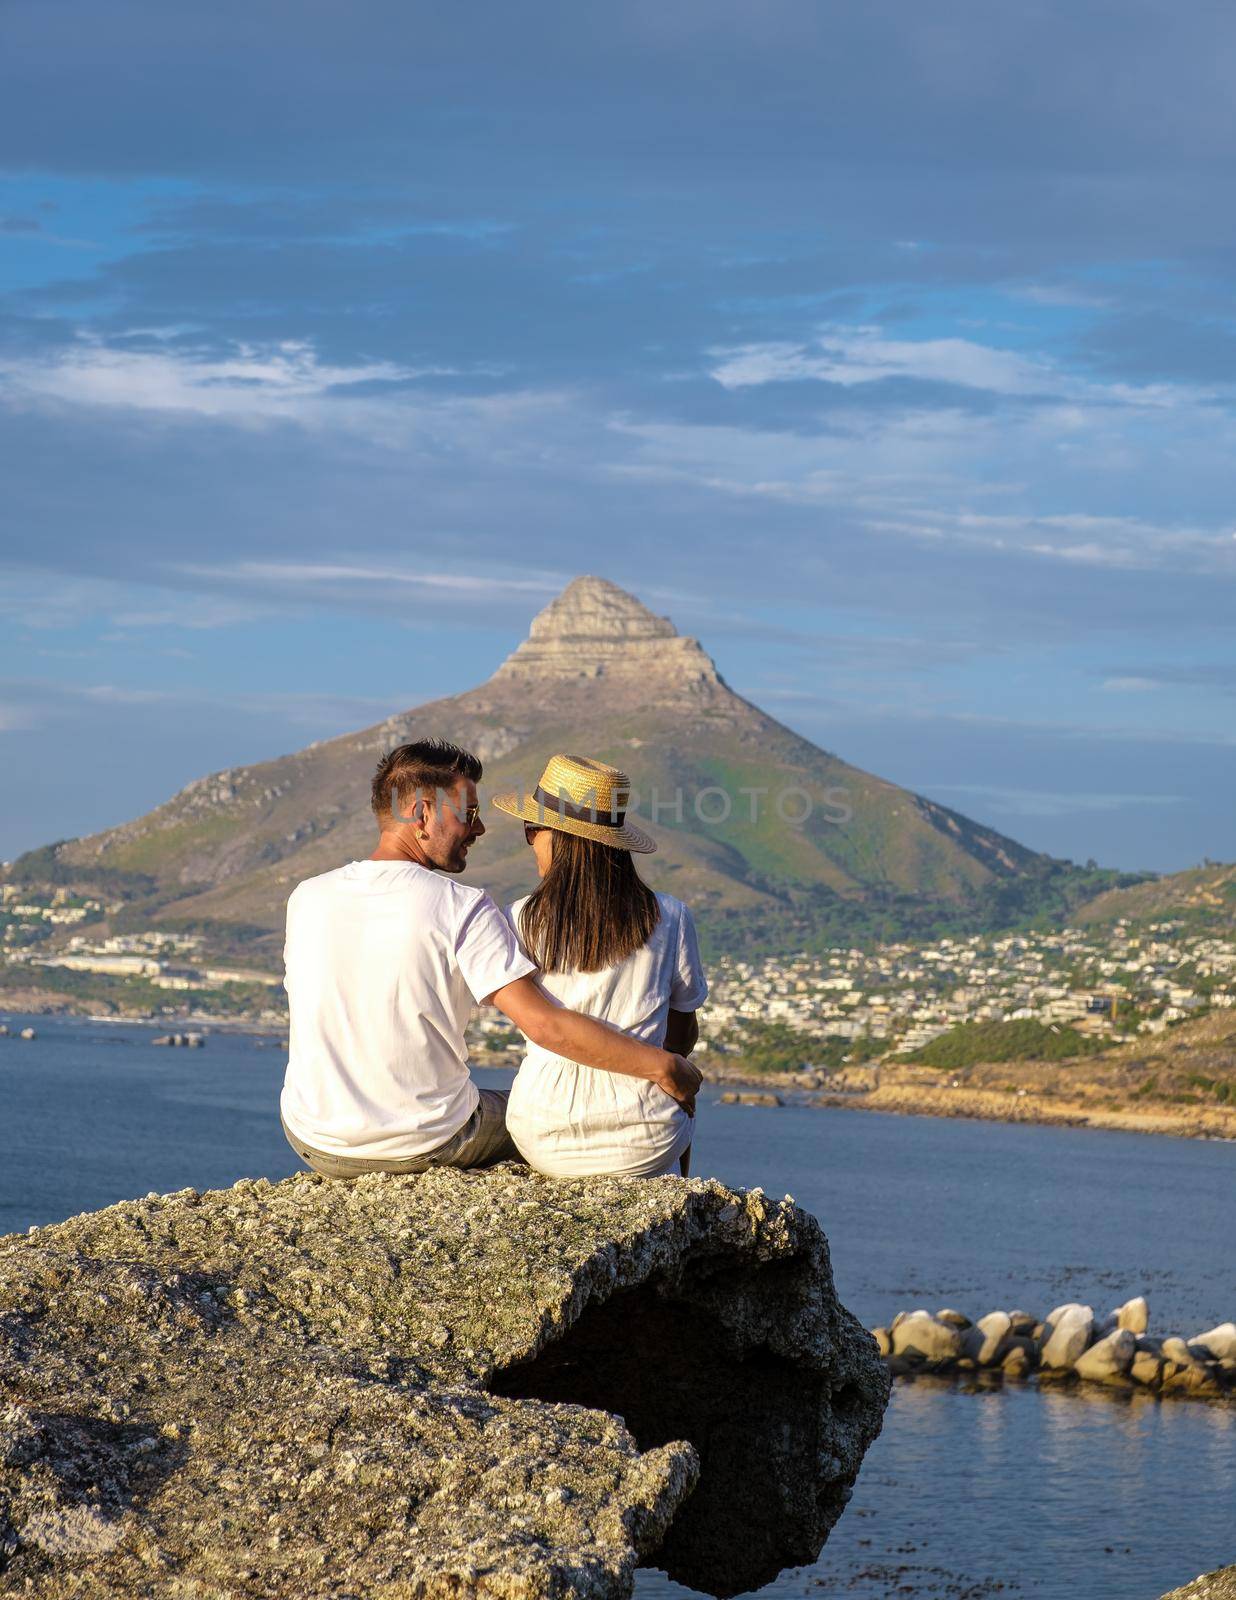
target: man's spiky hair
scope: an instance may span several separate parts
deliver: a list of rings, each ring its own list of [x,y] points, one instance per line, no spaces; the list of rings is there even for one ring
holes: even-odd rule
[[[392,819],[397,799],[403,796],[405,800],[424,790],[452,789],[461,778],[479,782],[483,771],[482,763],[475,755],[459,746],[444,740],[424,739],[401,745],[383,757],[378,763],[372,783],[371,802],[374,813],[380,823]]]

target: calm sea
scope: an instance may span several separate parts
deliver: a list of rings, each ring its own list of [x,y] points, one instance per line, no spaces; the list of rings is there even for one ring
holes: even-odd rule
[[[1150,1295],[1153,1329],[1194,1332],[1236,1315],[1232,1216],[1236,1145],[1137,1136],[815,1110],[720,1107],[707,1095],[700,1111],[694,1171],[799,1200],[826,1228],[841,1297],[869,1326],[911,1305],[956,1306],[973,1315],[1016,1305],[1041,1314],[1066,1298],[1104,1309],[1138,1291]],[[1050,1600],[1149,1600],[1202,1571],[1236,1559],[1236,1408],[1018,1388],[973,1394],[924,1383],[896,1387],[883,1433],[866,1460],[850,1506],[817,1564],[786,1573],[762,1594],[782,1600],[904,1596],[972,1600],[995,1594]],[[284,1177],[299,1166],[281,1135],[275,1107],[285,1059],[274,1041],[215,1032],[203,1051],[152,1049],[153,1028],[18,1017],[38,1028],[37,1040],[0,1039],[0,1116],[6,1156],[0,1171],[0,1232],[23,1229],[152,1191],[226,1186],[242,1176]],[[642,1600],[690,1593],[648,1571],[637,1580]],[[497,1087],[505,1074],[478,1074]]]

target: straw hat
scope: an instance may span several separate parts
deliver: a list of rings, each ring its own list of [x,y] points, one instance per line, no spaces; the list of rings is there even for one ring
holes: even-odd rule
[[[512,792],[492,797],[496,808],[526,823],[546,827],[638,853],[651,853],[657,849],[654,839],[625,820],[630,791],[630,780],[621,770],[589,758],[570,755],[555,755],[549,760],[532,795]]]

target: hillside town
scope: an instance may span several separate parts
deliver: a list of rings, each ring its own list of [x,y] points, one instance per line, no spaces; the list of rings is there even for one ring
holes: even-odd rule
[[[159,1019],[178,1015],[242,1017],[266,1025],[281,1025],[285,1012],[281,972],[215,958],[201,935],[177,931],[91,932],[90,927],[124,911],[123,902],[109,903],[58,887],[37,889],[9,884],[0,887],[0,1008],[4,1006],[4,989],[44,990],[74,1002],[72,1009],[114,1010]]]
[[[882,1041],[884,1053],[910,1052],[964,1022],[1034,1020],[1115,1041],[1158,1031],[1208,1008],[1236,1006],[1236,940],[1211,933],[1188,933],[1180,922],[1164,921],[1135,929],[1123,920],[1109,927],[936,940],[922,945],[890,943],[871,951],[838,948],[821,957],[784,958],[756,963],[723,959],[716,966],[703,1030],[706,1039],[722,1038],[749,1020],[783,1024],[823,1038]]]
[[[1218,932],[1191,930],[1181,921],[1165,921],[940,939],[924,944],[894,943],[754,961],[722,956],[711,964],[711,993],[701,1018],[701,1050],[737,1050],[753,1028],[785,1027],[801,1035],[804,1067],[826,1046],[834,1064],[851,1046],[865,1058],[908,1054],[963,1023],[1028,1019],[1110,1042],[1156,1033],[1209,1009],[1236,1006],[1236,939]],[[281,972],[215,959],[199,934],[156,931],[90,933],[120,908],[63,890],[0,885],[0,1006],[6,988],[45,988],[108,1009],[130,995],[129,1015],[143,1011],[154,1019],[224,1014],[278,1027],[285,1017]],[[517,1045],[505,1019],[484,1011],[474,1020],[474,1040],[491,1055]],[[82,981],[103,979],[104,989]]]

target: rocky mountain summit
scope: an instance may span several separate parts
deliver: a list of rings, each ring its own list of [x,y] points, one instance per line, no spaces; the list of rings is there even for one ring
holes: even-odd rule
[[[548,1180],[505,1166],[484,1174],[442,1170],[411,1177],[372,1175],[346,1185],[305,1173],[276,1184],[246,1180],[225,1191],[151,1196],[0,1241],[0,1589],[37,1600],[281,1600],[456,1600],[474,1594],[513,1600],[598,1600],[629,1595],[636,1565],[657,1565],[682,1582],[723,1597],[765,1583],[784,1567],[813,1561],[846,1502],[865,1451],[879,1432],[890,1383],[873,1341],[836,1299],[826,1241],[815,1221],[793,1204],[699,1180]]]
[[[1002,928],[1029,913],[1063,911],[1117,878],[1044,856],[946,807],[854,766],[776,721],[729,687],[700,643],[604,578],[578,577],[532,621],[528,638],[477,688],[391,716],[371,727],[272,760],[199,778],[159,808],[122,826],[32,852],[10,869],[14,881],[71,884],[124,905],[117,927],[185,929],[208,936],[213,947],[277,959],[286,898],[295,882],[371,852],[373,833],[367,790],[376,759],[402,741],[431,734],[473,748],[486,765],[482,797],[510,788],[530,792],[554,752],[589,754],[627,770],[637,791],[631,810],[660,846],[643,864],[652,884],[689,901],[712,948],[802,949],[810,945]],[[488,835],[473,851],[468,876],[504,897],[525,893],[533,879],[521,830],[490,811]]]
[[[586,576],[576,579],[532,621],[528,637],[498,669],[489,683],[496,696],[509,687],[520,691],[555,684],[581,686],[603,679],[606,698],[616,693],[636,705],[647,703],[649,696],[667,704],[738,702],[697,640],[679,635],[669,618],[656,616],[634,597],[601,577]]]

